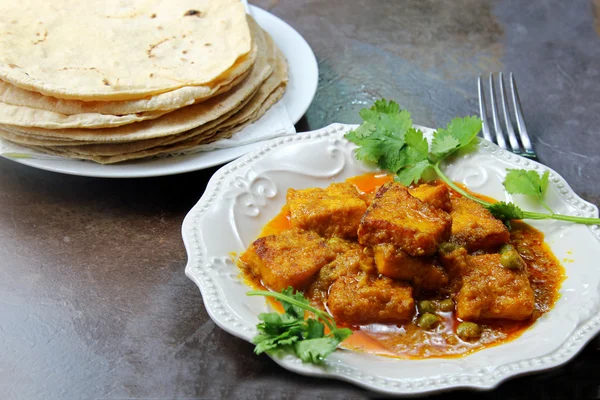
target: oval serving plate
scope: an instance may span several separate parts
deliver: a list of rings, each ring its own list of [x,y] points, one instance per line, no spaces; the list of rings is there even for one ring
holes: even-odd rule
[[[262,148],[223,167],[211,178],[202,197],[185,218],[182,229],[188,260],[185,272],[200,288],[207,311],[216,324],[231,334],[248,341],[255,335],[259,312],[269,312],[264,298],[248,297],[244,294],[250,289],[240,278],[240,271],[230,258],[232,252],[239,254],[256,238],[262,227],[280,211],[288,188],[325,187],[331,183],[373,170],[353,157],[354,146],[342,136],[356,126],[335,124],[319,130],[274,140]],[[299,374],[342,379],[378,392],[399,395],[412,395],[457,388],[492,389],[505,379],[518,375],[555,367],[573,358],[584,345],[600,331],[600,270],[594,261],[600,258],[600,228],[553,221],[527,221],[545,233],[546,241],[565,268],[567,277],[560,290],[560,297],[553,309],[538,320],[516,340],[459,358],[435,358],[423,360],[394,359],[339,349],[327,358],[323,366],[304,364],[293,356],[273,359],[280,365]],[[550,184],[546,200],[554,211],[565,214],[598,217],[598,209],[577,196],[557,173],[540,164],[502,150],[492,143],[479,139],[480,144],[474,152],[458,157],[444,167],[451,179],[465,184],[472,190],[500,200],[513,201],[531,211],[539,209],[520,196],[511,196],[504,192],[502,184],[507,168],[526,168],[541,172],[550,171]],[[432,129],[420,127],[429,136]]]

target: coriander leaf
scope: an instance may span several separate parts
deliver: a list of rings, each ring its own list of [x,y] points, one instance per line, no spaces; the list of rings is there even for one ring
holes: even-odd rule
[[[395,180],[407,186],[414,182],[418,182],[421,178],[427,169],[433,165],[427,160],[417,162],[416,164],[404,168],[397,173]]]
[[[310,305],[308,301],[301,292],[293,293],[293,288],[289,287],[281,292],[257,291],[246,292],[250,296],[261,295],[277,299],[284,307],[284,313],[263,313],[258,316],[263,322],[257,325],[258,333],[252,340],[255,345],[255,353],[268,352],[273,355],[277,350],[292,351],[305,362],[321,363],[326,356],[335,350],[338,344],[349,336],[353,332],[346,328],[337,328],[333,317],[327,313]],[[317,319],[311,318],[304,320],[304,311],[309,311],[317,317]],[[325,324],[331,332],[325,336]]]
[[[386,101],[385,99],[375,100],[374,104],[371,109],[381,113],[390,114],[395,114],[400,112],[400,108],[397,102],[393,101],[394,100]]]
[[[361,110],[360,114],[364,121],[360,126],[345,135],[345,138],[359,146],[355,153],[356,157],[361,160],[378,164],[381,168],[391,170],[395,169],[395,165],[402,164],[402,160],[404,156],[400,154],[400,150],[405,146],[404,138],[406,131],[412,127],[412,121],[409,113],[404,110],[400,111],[398,104],[392,101],[379,100],[369,109],[365,109]]]
[[[482,122],[481,119],[475,116],[470,116],[472,117],[455,118],[450,122],[446,128],[446,132],[447,132],[453,137],[457,139],[460,143],[460,147],[464,147],[471,143],[471,142],[481,130],[482,126]]]
[[[342,342],[350,336],[352,335],[352,330],[348,328],[337,328],[332,332],[334,336],[340,343]]]
[[[459,140],[451,136],[445,135],[447,136],[439,135],[434,135],[432,142],[431,151],[436,157],[443,157],[445,154],[450,153],[457,149],[460,144]]]
[[[303,335],[305,339],[309,339],[320,338],[324,336],[324,324],[314,319],[306,319],[305,331]]]
[[[401,150],[393,168],[397,173],[396,180],[406,185],[419,181],[422,177],[423,173],[430,167],[430,162],[428,161],[429,147],[427,140],[423,136],[422,131],[411,128],[406,132],[405,139],[406,144]]]
[[[544,192],[548,184],[548,177],[549,173],[546,171],[541,178],[537,171],[520,169],[507,169],[508,173],[503,183],[507,191],[512,194],[521,194],[533,196],[539,199],[543,199]]]
[[[360,146],[356,149],[355,154],[357,159],[373,163],[377,163],[379,159],[384,152],[385,147],[382,143],[382,139],[376,135],[371,136],[376,130],[376,126],[370,123],[365,122],[354,130],[346,134],[344,138]]]
[[[522,219],[525,217],[523,211],[517,206],[513,203],[498,202],[485,206],[496,218],[503,220],[507,220]]]
[[[420,161],[427,160],[429,152],[429,146],[427,140],[423,137],[423,133],[421,131],[411,127],[406,132],[404,140],[406,145],[403,150],[407,155],[407,162],[413,164]]]
[[[297,342],[301,337],[298,335],[294,335],[289,332],[286,332],[278,336],[266,338],[262,340],[252,342],[256,345],[254,350],[255,354],[260,354],[267,351],[287,346]]]
[[[543,195],[544,195],[548,186],[549,182],[549,171],[545,171],[542,176],[541,179],[540,186],[542,194]]]
[[[382,154],[378,161],[378,165],[383,169],[392,172],[397,172],[402,166],[406,165],[407,161],[407,157],[406,152],[402,151],[405,147],[401,147],[395,148],[391,146],[388,148],[391,150]]]
[[[275,312],[271,313],[263,313],[259,314],[259,319],[264,323],[260,325],[266,325],[270,327],[286,327],[298,323],[299,318],[297,316],[286,314],[281,314]],[[302,319],[300,317],[300,322]]]
[[[531,196],[535,198],[553,215],[553,212],[544,200],[545,191],[548,185],[549,175],[548,171],[544,172],[541,177],[536,171],[531,170],[517,169],[507,169],[508,173],[503,183],[507,191],[512,194],[521,194]]]
[[[386,131],[391,132],[395,132],[399,137],[410,128],[412,127],[412,122],[410,113],[405,110],[401,110],[394,113],[384,113],[380,114],[380,124]]]
[[[327,337],[322,337],[324,338],[311,339],[300,341],[295,343],[295,352],[300,359],[305,362],[319,364],[330,354],[335,351],[339,342],[335,338]]]
[[[432,144],[432,154],[439,159],[445,158],[457,150],[470,144],[480,131],[482,126],[482,122],[478,117],[472,116],[473,117],[455,118],[447,125],[446,129],[438,129],[434,134]],[[458,143],[453,148],[449,146],[452,141],[448,137],[455,139]]]
[[[280,301],[283,307],[286,314],[302,319],[304,318],[305,309],[301,307],[293,305],[285,301]],[[294,291],[293,287],[289,286],[288,288],[283,290],[281,293],[292,298],[299,301],[304,304],[308,304],[308,300],[304,297],[302,293],[300,292],[293,293]]]

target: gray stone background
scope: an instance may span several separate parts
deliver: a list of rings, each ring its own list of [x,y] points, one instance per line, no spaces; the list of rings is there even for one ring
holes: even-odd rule
[[[195,399],[238,398],[257,399],[360,399],[378,396],[340,381],[302,377],[282,369],[266,357],[252,354],[253,346],[222,331],[209,319],[196,286],[182,274],[186,256],[180,234],[182,219],[201,196],[214,168],[178,176],[135,180],[92,179],[48,173],[0,159],[0,399]],[[333,122],[358,123],[358,110],[383,97],[396,100],[413,114],[415,123],[433,127],[444,125],[453,117],[478,113],[476,75],[499,71],[515,72],[530,133],[541,161],[562,174],[580,196],[598,205],[600,200],[600,1],[580,0],[453,0],[370,0],[260,0],[255,3],[287,21],[305,37],[317,55],[320,71],[319,89],[306,117],[298,124],[299,130],[316,129]],[[596,338],[570,364],[554,370],[509,380],[491,392],[455,391],[463,399],[600,399],[600,339]]]

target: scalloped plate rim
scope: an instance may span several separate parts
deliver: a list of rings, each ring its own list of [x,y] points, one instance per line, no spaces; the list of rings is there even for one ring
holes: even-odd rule
[[[291,137],[273,139],[258,149],[220,168],[211,178],[202,196],[187,214],[182,225],[182,235],[188,259],[184,273],[199,287],[205,308],[211,319],[224,331],[249,342],[252,335],[233,329],[224,322],[211,306],[206,295],[208,282],[193,273],[191,269],[201,261],[191,248],[193,226],[196,216],[203,208],[208,209],[211,203],[218,198],[220,191],[218,182],[224,180],[227,174],[260,161],[272,150],[284,146],[291,146],[296,142],[315,140],[338,135],[356,127],[357,125],[334,123],[317,130],[299,133]],[[458,389],[468,389],[482,391],[492,390],[508,379],[556,368],[572,360],[600,331],[600,324],[593,329],[584,329],[596,319],[600,320],[600,310],[579,324],[571,334],[556,348],[552,352],[556,352],[561,349],[578,333],[581,337],[575,348],[561,358],[556,357],[554,361],[545,364],[529,365],[521,371],[512,371],[493,377],[487,383],[482,380],[476,383],[468,382],[449,382],[442,386],[429,389],[422,388],[403,390],[399,387],[395,388],[384,387],[365,380],[328,370],[324,367],[289,362],[287,358],[270,357],[279,365],[295,373],[306,376],[315,376],[342,380],[373,391],[386,394],[406,396],[416,396]],[[588,211],[597,217],[599,213],[598,207],[577,195],[563,177],[552,169],[538,162],[502,150],[496,145],[481,138],[478,138],[483,145],[491,148],[490,153],[507,153],[524,161],[547,170],[557,178],[567,192],[560,197],[567,204],[579,202],[588,207]],[[592,235],[600,240],[600,233],[591,231]],[[431,131],[431,128],[415,125],[415,127]],[[573,196],[570,202],[564,197]],[[387,378],[379,378],[385,381],[392,381]]]

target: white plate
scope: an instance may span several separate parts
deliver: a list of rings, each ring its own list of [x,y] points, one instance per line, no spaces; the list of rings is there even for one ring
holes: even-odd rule
[[[188,172],[207,168],[225,163],[262,146],[265,143],[254,143],[243,146],[181,156],[133,161],[111,165],[101,165],[94,162],[70,159],[52,160],[20,159],[10,159],[29,166],[51,171],[75,175],[95,177],[124,178],[162,176]],[[287,59],[289,68],[289,82],[282,100],[292,121],[296,123],[304,114],[312,101],[316,92],[318,81],[318,66],[315,56],[310,47],[303,37],[289,25],[277,17],[255,6],[250,6],[251,12],[258,24],[270,34]]]
[[[202,197],[185,218],[182,233],[188,255],[188,262],[185,272],[200,288],[207,311],[216,324],[233,335],[249,341],[256,334],[257,314],[269,310],[263,298],[244,296],[248,288],[239,278],[239,270],[230,259],[230,252],[241,253],[257,236],[262,227],[280,211],[288,188],[324,187],[370,169],[353,158],[352,149],[356,147],[344,139],[342,135],[354,126],[335,124],[320,130],[274,140],[264,147],[225,166],[215,173]],[[458,388],[490,389],[512,376],[555,367],[571,359],[600,329],[600,269],[596,266],[600,255],[600,228],[553,221],[531,223],[544,232],[546,240],[559,260],[570,259],[563,264],[568,275],[560,290],[560,297],[553,309],[538,320],[516,340],[455,359],[402,360],[340,350],[329,356],[324,367],[304,364],[296,357],[274,358],[281,366],[301,374],[343,379],[376,391],[393,394],[415,394]],[[499,149],[496,145],[481,139],[477,150],[454,161],[446,170],[453,180],[465,183],[470,189],[499,199],[515,201],[530,210],[539,209],[519,198],[513,199],[503,191],[502,183],[506,168],[524,168],[550,172],[550,185],[547,196],[548,203],[556,213],[598,217],[598,209],[577,196],[557,173],[544,166]],[[432,131],[423,128],[428,135]]]

